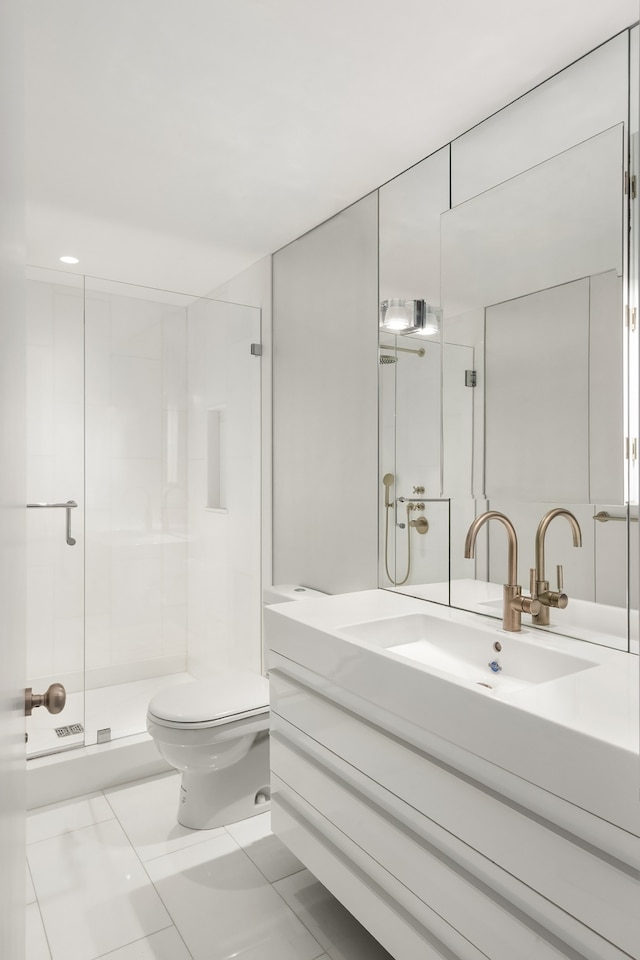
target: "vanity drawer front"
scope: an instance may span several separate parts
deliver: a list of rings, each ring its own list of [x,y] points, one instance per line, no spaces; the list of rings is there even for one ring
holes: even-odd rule
[[[526,916],[521,910],[511,909],[503,896],[490,887],[487,877],[473,875],[467,868],[463,856],[456,860],[442,852],[424,836],[408,827],[395,817],[382,788],[358,774],[345,780],[315,759],[304,757],[302,736],[290,731],[300,744],[285,740],[285,728],[274,734],[272,744],[274,780],[272,786],[274,809],[284,806],[302,812],[343,856],[347,856],[392,895],[397,895],[397,885],[422,901],[419,910],[403,897],[400,903],[435,933],[432,920],[438,918],[438,938],[453,949],[451,938],[453,930],[492,960],[556,960],[579,957],[593,960],[622,960],[624,954],[558,910],[547,906],[543,924]],[[467,956],[460,948],[458,943],[455,956]],[[507,886],[518,884],[513,878],[506,878]],[[278,830],[278,813],[274,815],[274,830]],[[443,934],[442,922],[452,929]]]
[[[279,715],[312,738],[309,749],[314,750],[314,741],[357,770],[423,816],[424,823],[435,824],[510,875],[634,957],[640,943],[640,881],[637,873],[545,820],[430,756],[343,708],[276,668],[271,672],[273,729],[277,733]],[[526,893],[520,888],[518,906],[530,913],[535,906],[527,903]]]
[[[273,831],[316,877],[397,960],[486,960],[486,955],[480,951],[352,840],[346,836],[317,809],[276,776],[272,775],[271,827]]]

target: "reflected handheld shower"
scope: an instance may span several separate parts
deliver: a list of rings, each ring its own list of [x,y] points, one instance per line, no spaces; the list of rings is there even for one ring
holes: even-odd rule
[[[393,484],[395,479],[393,474],[388,473],[383,476],[383,482],[385,489],[385,507],[390,507],[391,503],[389,494],[390,488]]]

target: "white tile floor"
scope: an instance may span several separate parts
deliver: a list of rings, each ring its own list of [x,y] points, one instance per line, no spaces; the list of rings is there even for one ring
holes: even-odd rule
[[[393,960],[270,832],[269,813],[211,831],[193,831],[179,825],[175,819],[180,777],[172,772],[30,812],[27,825],[27,960],[267,960]]]

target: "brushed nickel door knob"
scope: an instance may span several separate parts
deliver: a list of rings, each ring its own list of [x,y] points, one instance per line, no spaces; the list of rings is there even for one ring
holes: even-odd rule
[[[52,683],[44,694],[33,694],[31,687],[25,689],[25,716],[31,716],[33,708],[44,706],[52,714],[59,714],[63,709],[66,702],[66,691],[64,687],[61,683]]]

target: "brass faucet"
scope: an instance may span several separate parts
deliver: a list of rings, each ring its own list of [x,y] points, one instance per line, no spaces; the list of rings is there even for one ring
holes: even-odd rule
[[[550,625],[550,607],[564,609],[568,603],[568,596],[563,591],[563,569],[561,565],[557,565],[557,591],[550,591],[549,582],[545,578],[545,560],[544,549],[546,532],[550,523],[555,517],[564,516],[567,520],[572,530],[574,548],[582,546],[582,540],[581,529],[575,516],[565,508],[556,508],[547,512],[540,522],[536,532],[535,545],[535,568],[531,572],[531,595],[540,601],[540,610],[533,615],[533,623],[539,625]]]
[[[506,529],[508,538],[508,561],[507,582],[503,587],[503,627],[505,631],[516,632],[521,630],[521,613],[539,614],[541,607],[540,602],[535,598],[528,597],[522,594],[521,586],[516,584],[518,559],[517,555],[518,549],[516,532],[510,520],[503,514],[497,511],[487,511],[475,519],[470,526],[466,536],[464,557],[469,559],[473,558],[476,538],[481,527],[488,521],[492,519],[500,520]]]

